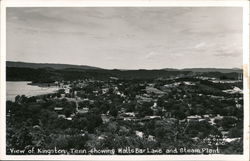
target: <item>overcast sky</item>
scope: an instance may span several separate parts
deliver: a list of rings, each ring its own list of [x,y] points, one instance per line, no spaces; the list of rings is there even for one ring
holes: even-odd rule
[[[18,61],[42,63],[58,63],[87,65],[110,69],[145,69],[213,67],[229,68],[242,67],[242,8],[212,7],[157,7],[153,8],[137,7],[122,8],[116,7],[105,8],[103,7],[53,8],[43,8],[7,8],[7,60],[12,61]]]

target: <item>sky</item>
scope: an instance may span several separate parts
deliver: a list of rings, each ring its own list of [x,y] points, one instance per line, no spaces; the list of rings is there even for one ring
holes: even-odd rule
[[[7,8],[7,61],[16,61],[40,63],[53,63],[68,64],[87,65],[109,69],[151,69],[174,68],[205,68],[209,67],[218,68],[242,68],[242,8],[232,7],[123,7],[67,7],[63,8],[47,7],[13,8]]]

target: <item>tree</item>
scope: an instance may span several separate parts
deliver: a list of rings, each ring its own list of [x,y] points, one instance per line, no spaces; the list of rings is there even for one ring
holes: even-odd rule
[[[67,107],[64,111],[64,113],[66,117],[70,117],[70,116],[72,113],[72,109],[68,108]]]
[[[103,102],[100,106],[100,111],[103,113],[107,113],[107,112],[109,109],[110,108],[108,104]]]
[[[190,137],[197,137],[204,138],[210,135],[210,134],[215,135],[220,135],[220,131],[219,133],[218,129],[211,125],[206,121],[200,121],[202,122],[196,121],[191,121],[188,126],[186,130],[186,133],[190,135]]]
[[[222,128],[226,130],[231,128],[231,127],[235,126],[236,122],[236,120],[234,118],[230,117],[223,117],[221,120],[221,124]]]
[[[153,102],[144,102],[143,104],[138,106],[139,117],[140,115],[141,117],[153,115],[153,110],[150,108],[153,106]]]
[[[58,92],[60,94],[64,94],[65,93],[65,89],[59,89]]]
[[[112,106],[110,109],[109,114],[114,117],[117,117],[118,113],[118,111],[116,107]]]
[[[97,114],[89,113],[91,114],[87,115],[87,119],[88,121],[87,128],[88,132],[93,133],[96,127],[100,126],[102,123],[102,117],[101,119],[100,115],[95,115]]]
[[[157,100],[157,105],[161,107],[163,107],[165,103],[164,100],[164,99],[165,98],[161,97]]]
[[[75,129],[76,128],[80,130],[83,130],[87,128],[87,126],[89,123],[89,122],[86,117],[81,117],[79,118],[74,118],[73,121],[72,125]]]
[[[233,129],[232,127],[229,131],[228,136],[230,138],[236,138],[244,136],[243,135],[243,130],[244,129],[235,127]]]
[[[154,127],[155,125],[154,134],[159,142],[162,143],[170,143],[175,141],[178,133],[178,129],[175,127],[177,127],[175,123],[174,122],[170,122],[162,120],[158,120],[160,121],[156,121]]]

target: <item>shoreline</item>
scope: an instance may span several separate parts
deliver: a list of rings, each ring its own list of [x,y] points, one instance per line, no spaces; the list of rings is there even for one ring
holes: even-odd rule
[[[31,83],[27,83],[27,85],[35,86],[42,87],[60,87],[57,85],[54,84],[56,83],[37,83],[29,82]]]
[[[29,98],[34,96],[37,97],[42,97],[48,95],[57,93],[61,88],[58,86],[46,86],[42,83],[35,83],[35,84],[29,81],[6,81],[6,101],[15,101],[15,97],[19,95],[24,95]],[[15,87],[13,88],[13,87],[11,83],[8,87],[8,82],[13,83],[24,83],[24,85],[19,84],[21,88]],[[25,87],[25,86],[29,86],[32,88],[30,89],[27,88],[27,92],[23,92]],[[14,89],[9,89],[7,88],[12,88]],[[14,91],[12,94],[11,91]],[[32,92],[33,91],[35,92]]]

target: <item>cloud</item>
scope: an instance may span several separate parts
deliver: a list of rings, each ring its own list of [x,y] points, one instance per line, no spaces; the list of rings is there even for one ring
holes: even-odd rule
[[[145,55],[145,58],[148,59],[157,58],[155,57],[160,56],[160,54],[156,52],[152,51]]]
[[[76,64],[86,64],[105,68],[110,67],[133,69],[137,68],[155,68],[170,67],[199,67],[205,64],[212,67],[217,65],[214,60],[225,62],[224,65],[230,66],[233,62],[237,63],[240,61],[232,60],[225,61],[225,58],[232,58],[241,59],[242,55],[240,54],[242,43],[242,35],[241,8],[229,7],[196,7],[192,8],[188,7],[75,7],[58,8],[42,7],[26,8],[7,8],[7,59],[12,60],[19,61],[56,62]],[[200,63],[201,58],[204,62]]]
[[[221,52],[219,53],[212,54],[217,57],[238,57],[243,54],[239,54],[238,52]]]
[[[205,42],[202,42],[196,45],[195,46],[194,48],[197,49],[204,47],[206,44]]]

